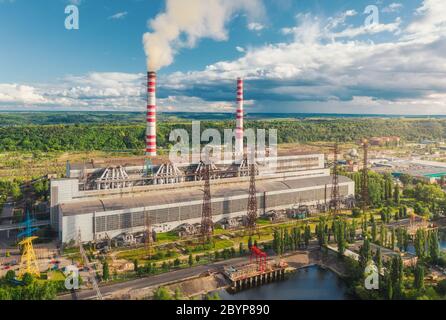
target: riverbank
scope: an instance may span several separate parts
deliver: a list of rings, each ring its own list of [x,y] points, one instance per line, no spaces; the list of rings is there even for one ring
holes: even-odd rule
[[[317,247],[313,247],[309,250],[305,250],[289,253],[281,257],[289,266],[287,270],[287,275],[284,281],[294,278],[294,274],[300,272],[300,270],[316,268],[332,273],[336,278],[345,279],[347,275],[345,266],[342,260],[339,260],[336,254],[323,252]],[[205,295],[217,292],[220,293],[224,291],[226,292],[230,285],[229,281],[220,273],[216,273],[211,275],[204,275],[204,276],[164,285],[170,292],[180,291],[185,299],[202,299]],[[144,299],[151,299],[155,290],[158,286],[149,289],[151,294],[144,295]],[[278,257],[273,257],[277,259]]]

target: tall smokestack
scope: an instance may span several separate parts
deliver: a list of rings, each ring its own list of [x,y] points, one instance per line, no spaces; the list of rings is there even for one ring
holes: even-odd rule
[[[244,113],[243,108],[244,104],[243,99],[244,101],[244,91],[243,87],[244,83],[242,78],[237,78],[237,100],[236,123],[236,128],[235,135],[236,139],[235,144],[235,152],[238,154],[243,154],[244,148],[243,140],[244,132],[243,126],[244,124]]]
[[[148,94],[147,111],[147,115],[146,144],[146,152],[145,152],[147,156],[156,156],[156,72],[148,72],[148,78],[147,86]]]

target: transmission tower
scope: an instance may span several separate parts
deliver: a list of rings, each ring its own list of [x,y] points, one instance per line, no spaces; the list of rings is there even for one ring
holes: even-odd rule
[[[368,180],[368,166],[367,168],[368,160],[368,151],[369,143],[367,139],[363,139],[361,144],[362,144],[364,154],[363,155],[363,163],[362,178],[361,195],[362,209],[365,214],[369,201]]]
[[[256,225],[257,213],[257,198],[256,193],[257,195],[256,186],[256,167],[255,162],[253,159],[249,165],[250,179],[249,194],[247,210],[247,227],[251,234],[253,234],[255,230]]]
[[[148,260],[150,260],[152,256],[153,235],[152,227],[151,225],[151,221],[148,213],[145,213],[145,243],[146,249],[148,253]]]
[[[334,144],[333,152],[334,156],[333,163],[332,186],[331,198],[330,205],[330,210],[333,215],[337,215],[339,213],[340,205],[340,197],[339,184],[339,180],[338,161],[339,147],[337,143]]]
[[[18,276],[21,277],[25,274],[28,273],[37,277],[40,277],[40,273],[35,252],[33,246],[32,241],[38,238],[38,237],[32,235],[34,231],[39,229],[32,227],[34,220],[30,218],[29,211],[27,209],[27,217],[24,223],[25,229],[24,231],[18,234],[18,238],[23,237],[25,238],[17,244],[23,248],[19,269],[19,273]]]
[[[211,241],[213,233],[212,208],[211,199],[210,176],[211,164],[205,163],[200,172],[201,177],[204,182],[204,192],[202,209],[201,232],[201,236],[203,244],[207,242]]]
[[[96,299],[99,300],[103,300],[103,297],[99,288],[96,277],[96,271],[93,271],[93,268],[89,268],[90,279],[94,289],[96,292]],[[89,261],[86,253],[82,243],[81,231],[79,228],[78,235],[78,241],[81,258],[85,266],[89,266]]]

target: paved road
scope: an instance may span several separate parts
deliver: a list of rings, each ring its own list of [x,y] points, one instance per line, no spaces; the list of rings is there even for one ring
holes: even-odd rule
[[[102,286],[100,286],[100,290],[103,297],[106,297],[114,292],[121,290],[137,289],[141,289],[149,287],[177,281],[196,276],[206,272],[209,270],[214,271],[222,271],[225,266],[236,265],[249,262],[249,256],[245,256],[217,262],[206,265],[202,265],[161,274],[144,278],[140,278],[120,283]],[[87,300],[96,298],[96,292],[93,290],[85,290],[81,291],[78,291],[76,295],[78,300]],[[74,294],[68,294],[59,297],[60,300],[70,300],[75,299]],[[309,251],[318,250],[318,246],[314,240],[307,249]],[[269,256],[269,259],[276,260],[278,256]]]
[[[8,198],[6,202],[4,203],[2,213],[1,215],[3,223],[0,226],[1,229],[8,230],[4,233],[1,233],[0,240],[0,246],[4,248],[4,247],[8,247],[7,239],[4,237],[9,238],[9,231],[8,227],[11,225],[13,219],[9,220],[3,218],[12,218],[13,216],[14,203],[12,198]]]
[[[18,223],[20,224],[6,224],[0,225],[0,232],[2,231],[15,230],[24,229],[25,227],[23,223]],[[32,227],[38,227],[43,226],[50,225],[50,220],[43,220],[41,221],[37,221],[31,224]]]
[[[217,271],[222,270],[224,266],[239,264],[247,261],[247,257],[242,257],[218,262],[207,265],[202,265],[161,274],[144,278],[141,278],[111,285],[100,286],[100,290],[103,296],[111,295],[114,292],[125,289],[142,289],[148,287],[176,281],[195,276],[197,276],[209,270]],[[93,290],[86,290],[77,292],[77,299],[84,300],[95,299],[97,293]],[[72,300],[74,295],[69,294],[58,297],[61,300]]]

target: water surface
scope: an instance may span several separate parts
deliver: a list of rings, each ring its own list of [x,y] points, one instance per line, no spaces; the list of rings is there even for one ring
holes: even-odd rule
[[[317,266],[312,266],[307,268],[297,270],[285,280],[271,283],[239,292],[235,294],[231,294],[223,290],[218,293],[223,300],[345,300],[349,299],[346,292],[347,288],[345,284],[336,274],[331,271],[323,269]]]

